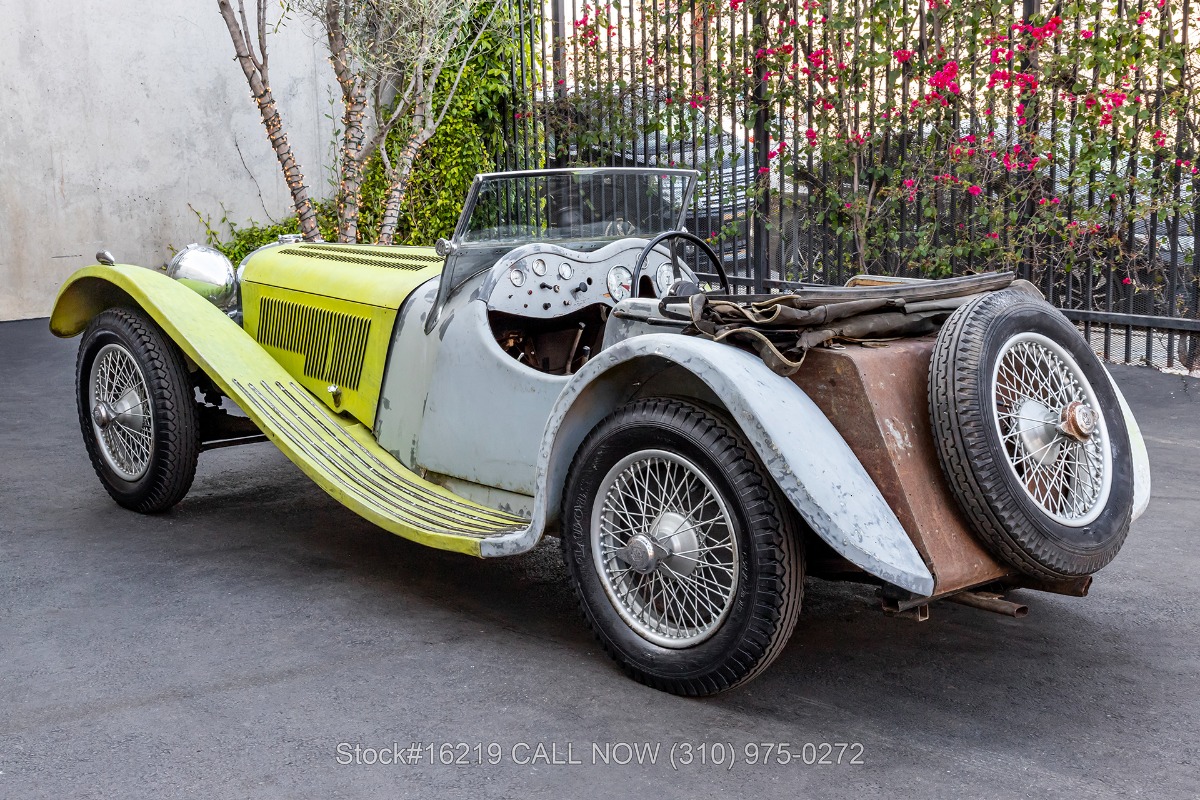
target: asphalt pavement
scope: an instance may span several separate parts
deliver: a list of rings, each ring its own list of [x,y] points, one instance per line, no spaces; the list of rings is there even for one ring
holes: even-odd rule
[[[19,798],[652,797],[990,798],[1195,797],[1200,790],[1200,592],[1200,380],[1133,367],[1112,367],[1143,427],[1152,460],[1153,499],[1116,561],[1098,575],[1087,599],[1017,591],[1031,614],[1018,620],[952,604],[935,605],[925,623],[886,618],[868,587],[809,581],[800,622],[786,651],[763,676],[742,689],[702,701],[665,695],[625,679],[591,638],[575,607],[555,540],[520,558],[487,562],[423,548],[376,529],[330,499],[268,443],[205,453],[191,495],[169,514],[149,517],[121,510],[103,492],[84,453],[72,395],[76,342],[53,339],[42,319],[0,325],[0,798]]]

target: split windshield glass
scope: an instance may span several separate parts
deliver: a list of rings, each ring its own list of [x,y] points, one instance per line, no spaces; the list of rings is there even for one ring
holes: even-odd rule
[[[469,215],[457,236],[461,246],[501,244],[516,246],[533,241],[559,243],[577,250],[592,251],[613,240],[631,236],[652,236],[682,225],[685,200],[695,179],[688,173],[643,169],[612,169],[498,174],[482,178]]]

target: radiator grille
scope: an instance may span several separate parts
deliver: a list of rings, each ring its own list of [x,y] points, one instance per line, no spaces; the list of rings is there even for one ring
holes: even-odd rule
[[[303,355],[303,372],[308,377],[331,383],[347,389],[356,390],[360,381],[370,327],[370,318],[322,309],[290,301],[267,297],[261,300],[257,335],[260,344]]]
[[[357,248],[352,246],[308,244],[301,247],[291,247],[280,250],[280,254],[285,255],[339,262],[406,270],[419,270],[442,262],[443,258],[416,253],[390,252]]]

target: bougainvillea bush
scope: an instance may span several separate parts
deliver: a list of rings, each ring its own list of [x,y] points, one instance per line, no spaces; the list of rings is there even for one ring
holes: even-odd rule
[[[786,216],[782,207],[800,201],[806,247],[791,249],[801,257],[774,267],[793,280],[838,276],[857,271],[935,276],[970,270],[1014,268],[1060,292],[1155,292],[1155,302],[1194,303],[1194,254],[1186,250],[1196,220],[1200,20],[1177,0],[1148,0],[1140,5],[1106,2],[1059,3],[1027,18],[1020,3],[954,0],[784,0],[626,0],[581,6],[565,46],[571,54],[570,90],[559,95],[592,103],[628,95],[654,98],[636,117],[633,136],[695,137],[695,115],[721,130],[766,133],[743,158],[752,158],[759,198],[775,195],[759,212],[776,228]],[[1185,266],[1183,281],[1166,281],[1170,258]],[[610,142],[615,136],[592,125],[583,135]],[[728,162],[729,152],[710,155]]]

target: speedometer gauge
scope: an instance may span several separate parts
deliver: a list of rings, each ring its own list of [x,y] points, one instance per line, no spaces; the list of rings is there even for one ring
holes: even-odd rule
[[[614,301],[619,302],[630,297],[631,293],[632,274],[626,267],[620,266],[615,266],[609,272],[607,278],[607,287],[610,295]]]
[[[540,277],[545,275],[547,271],[547,267],[545,261],[539,258],[534,260],[532,263],[532,270],[534,274]]]

